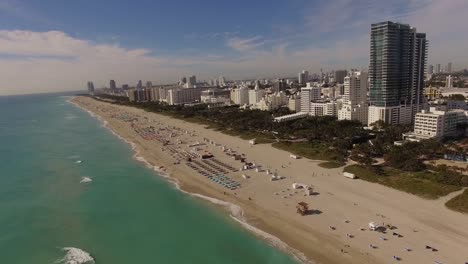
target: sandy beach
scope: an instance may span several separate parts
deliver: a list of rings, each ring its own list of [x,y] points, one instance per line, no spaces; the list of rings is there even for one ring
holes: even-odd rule
[[[106,121],[108,127],[118,135],[134,145],[136,152],[153,166],[157,166],[177,181],[183,191],[211,197],[240,206],[243,219],[251,225],[278,238],[290,247],[282,249],[292,251],[302,262],[321,263],[461,263],[468,263],[468,215],[451,211],[443,205],[450,197],[444,197],[438,200],[427,200],[373,183],[343,177],[342,169],[325,169],[318,166],[318,161],[290,158],[290,153],[274,148],[268,144],[252,145],[248,141],[206,128],[202,125],[191,123],[130,107],[113,105],[85,97],[75,97],[71,101]],[[374,222],[384,226],[390,225],[396,227],[383,233],[369,230],[368,222]],[[300,202],[308,202],[310,211],[304,217],[296,213],[296,205]],[[293,189],[293,183],[302,183],[312,188],[312,194],[308,195],[304,189]],[[240,171],[245,163],[235,159],[236,155],[248,163],[256,164],[252,168]],[[210,155],[214,158],[201,159],[201,155]],[[277,180],[272,180],[272,174],[277,175]],[[207,177],[216,174],[224,177]],[[282,244],[269,240],[277,246]]]

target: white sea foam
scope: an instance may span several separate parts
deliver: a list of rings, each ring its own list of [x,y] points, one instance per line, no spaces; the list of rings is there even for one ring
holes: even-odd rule
[[[153,165],[141,156],[136,144],[119,135],[108,126],[108,122],[99,116],[75,103],[70,101],[71,99],[67,101],[92,115],[91,116],[96,118],[102,122],[102,126],[108,129],[113,134],[120,139],[130,145],[134,153],[134,158],[143,163],[146,167],[155,171],[159,175],[175,186],[175,188],[182,192],[191,196],[206,200],[214,204],[219,205],[229,210],[231,218],[238,223],[244,228],[254,233],[262,238],[271,245],[281,250],[281,251],[291,253],[294,258],[298,261],[305,264],[315,264],[316,262],[310,260],[301,252],[291,247],[286,243],[280,239],[248,223],[244,216],[244,213],[241,207],[235,204],[200,194],[186,191],[181,188],[179,180],[170,176],[170,174],[165,171],[161,170],[161,167]]]
[[[92,179],[89,177],[82,177],[80,183],[87,183],[92,182]]]
[[[82,163],[82,160],[78,160],[76,161],[74,162],[78,164]]]
[[[71,114],[67,114],[65,117],[66,120],[72,120],[77,118],[79,117]]]
[[[95,263],[95,261],[91,255],[87,252],[82,250],[82,249],[71,247],[65,247],[61,249],[66,252],[66,255],[61,259],[55,262],[56,263],[71,264],[91,264]]]

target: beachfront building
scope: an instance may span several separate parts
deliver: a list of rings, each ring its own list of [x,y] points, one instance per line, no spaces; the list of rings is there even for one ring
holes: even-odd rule
[[[230,99],[230,91],[226,89],[211,88],[203,91],[201,91],[200,101],[203,103],[208,104],[226,105],[230,105],[231,100]]]
[[[265,96],[266,100],[272,105],[272,109],[277,109],[283,106],[286,106],[288,102],[288,99],[284,92],[280,91],[282,92],[278,92]]]
[[[230,98],[233,103],[239,105],[244,105],[249,104],[249,90],[247,87],[243,86],[231,90],[230,94]]]
[[[160,97],[159,96],[159,88],[149,88],[150,92],[150,101],[155,102],[159,101]]]
[[[252,105],[251,109],[256,109],[264,111],[269,111],[277,109],[283,106],[287,105],[287,99],[286,95],[282,92],[278,92],[278,93],[269,94],[260,99],[260,101]]]
[[[342,97],[343,103],[342,107],[338,112],[338,120],[356,120],[360,122],[364,125],[367,125],[368,119],[368,102],[367,98],[368,82],[368,77],[367,73],[363,72],[352,72],[350,75],[344,78],[344,93]]]
[[[336,101],[325,101],[321,102],[311,102],[310,107],[311,111],[309,113],[310,116],[337,116],[337,113],[338,105]]]
[[[368,123],[370,124],[380,120],[390,124],[398,124],[411,123],[417,112],[422,109],[423,103],[424,78],[427,54],[427,42],[425,33],[419,33],[413,28],[408,25],[387,21],[371,25],[370,58],[369,75],[370,83],[369,96],[370,104],[368,118]]]
[[[201,88],[174,88],[176,89],[171,89],[167,91],[167,103],[170,105],[177,105],[191,103],[195,102],[199,102],[201,98]]]
[[[289,96],[288,103],[288,107],[290,111],[299,112],[301,111],[301,98],[298,96],[294,95],[290,97]]]
[[[253,105],[252,104],[251,109],[255,109],[263,111],[269,111],[273,110],[273,107],[271,103],[266,100],[266,98],[261,98],[261,100]]]
[[[259,102],[263,98],[265,91],[259,88],[258,83],[253,90],[249,90],[248,94],[249,98],[249,103],[250,105],[254,105]]]
[[[311,111],[311,105],[310,105],[312,101],[316,101],[320,100],[321,96],[321,88],[319,87],[312,87],[310,83],[309,84],[308,82],[306,87],[301,88],[301,112],[305,112],[310,113]]]
[[[466,124],[468,112],[463,110],[439,111],[432,107],[431,107],[429,111],[422,110],[421,112],[416,114],[414,126],[414,131],[403,136],[407,139],[417,140],[434,138],[437,139],[442,139],[446,137],[457,136],[461,135],[465,133],[463,124]]]

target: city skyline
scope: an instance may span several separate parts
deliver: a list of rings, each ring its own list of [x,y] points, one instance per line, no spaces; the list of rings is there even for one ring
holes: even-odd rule
[[[94,4],[85,0],[77,4],[44,3],[40,6],[20,1],[0,1],[0,77],[8,82],[9,86],[0,88],[0,95],[75,90],[82,90],[87,80],[92,80],[96,87],[101,87],[113,80],[120,84],[146,80],[156,83],[174,83],[183,75],[196,75],[199,80],[213,79],[221,75],[231,79],[296,76],[301,71],[317,72],[321,69],[369,68],[369,54],[370,24],[390,20],[410,25],[427,34],[430,45],[428,63],[433,65],[453,63],[452,71],[468,66],[468,58],[463,49],[468,39],[458,33],[463,26],[461,19],[463,13],[468,10],[468,3],[462,0],[444,1],[417,0],[413,1],[397,1],[390,4],[380,1],[361,1],[357,3],[349,0],[331,1],[298,1],[291,3],[268,2],[271,4],[250,3],[244,7],[242,3],[230,4],[224,3],[213,11],[214,2],[184,3],[184,9],[175,8],[181,3],[154,4],[150,3],[136,5],[122,1],[109,7],[106,3]],[[141,21],[120,19],[127,13],[138,14]],[[183,18],[191,20],[191,26],[181,22]],[[361,11],[366,9],[366,14],[356,18]],[[77,14],[69,15],[75,8]],[[240,15],[249,19],[237,19]],[[107,22],[111,16],[114,23]],[[86,19],[81,19],[87,10]]]

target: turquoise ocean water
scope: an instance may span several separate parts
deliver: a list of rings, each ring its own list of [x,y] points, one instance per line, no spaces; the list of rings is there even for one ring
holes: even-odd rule
[[[292,258],[280,252],[242,229],[228,217],[208,207],[205,203],[182,193],[134,159],[131,148],[102,126],[100,122],[81,110],[66,102],[66,97],[57,94],[0,97],[0,263],[11,264],[30,264],[53,263],[65,255],[61,247],[76,247],[88,252],[96,259],[96,263],[122,264],[139,263],[260,263],[295,263]],[[86,176],[94,180],[88,184],[80,184],[81,178]],[[75,162],[82,159],[81,165]]]

